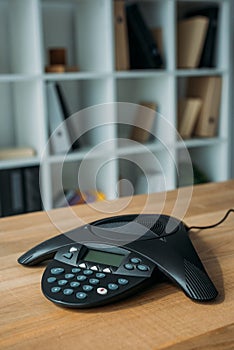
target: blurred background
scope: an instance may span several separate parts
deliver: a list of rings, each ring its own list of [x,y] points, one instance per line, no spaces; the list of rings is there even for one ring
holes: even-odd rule
[[[234,117],[233,81],[234,37],[234,3],[230,0],[182,0],[144,0],[140,1],[104,0],[0,0],[0,217],[114,198],[135,194],[158,192],[192,184],[223,181],[234,177]],[[191,167],[194,172],[191,180]],[[162,115],[167,122],[162,122]]]

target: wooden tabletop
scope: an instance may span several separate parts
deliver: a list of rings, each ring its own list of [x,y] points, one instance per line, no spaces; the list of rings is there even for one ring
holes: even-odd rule
[[[56,350],[77,349],[162,349],[234,349],[234,216],[233,212],[224,223],[216,228],[191,232],[190,236],[210,276],[219,292],[219,296],[215,302],[205,303],[197,303],[190,300],[179,288],[168,281],[156,284],[134,296],[117,303],[89,310],[72,310],[59,307],[47,300],[40,291],[40,281],[45,266],[26,268],[19,265],[16,260],[21,254],[36,244],[59,233],[46,212],[36,213],[0,219],[0,349],[15,349],[19,350],[44,349]],[[195,186],[191,202],[183,220],[189,225],[209,225],[221,219],[229,208],[234,208],[234,180],[224,183]],[[85,205],[75,207],[74,211],[79,216],[80,224],[84,221],[89,222],[109,215],[103,213],[101,201],[95,209]],[[140,213],[146,196],[136,196],[127,205],[124,198],[108,204],[110,208],[117,208],[123,204],[126,208],[116,214]],[[60,209],[52,212],[53,219],[63,232],[77,225],[77,219],[69,217],[68,209]],[[147,213],[157,213],[161,208],[163,194],[151,194]],[[163,212],[168,215],[172,212],[177,192],[173,191],[166,194],[166,202]]]

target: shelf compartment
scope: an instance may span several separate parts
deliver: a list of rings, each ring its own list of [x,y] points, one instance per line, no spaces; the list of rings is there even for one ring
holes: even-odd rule
[[[112,79],[102,77],[97,79],[93,77],[89,79],[66,79],[66,75],[62,75],[48,80],[56,83],[60,86],[65,99],[67,105],[71,115],[80,111],[86,108],[101,104],[107,103],[113,100],[113,83]]]
[[[119,157],[119,169],[120,191],[120,196],[126,196],[139,194],[165,191],[174,188],[174,169],[177,161],[172,159],[171,155],[166,150],[154,152],[148,150],[147,152],[139,154],[124,154]]]
[[[214,49],[213,66],[220,70],[224,69],[225,70],[228,66],[228,55],[223,55],[223,52],[228,52],[228,40],[227,36],[229,32],[229,5],[228,1],[186,1],[180,0],[182,1],[177,1],[177,20],[184,19],[188,14],[195,13],[196,15],[196,11],[202,10],[213,6],[217,6],[218,10],[216,42]]]
[[[53,179],[52,184],[52,198],[54,199],[61,195],[64,190],[70,190],[91,191],[96,190],[101,192],[105,194],[106,199],[112,199],[116,198],[117,194],[116,186],[117,182],[117,176],[116,159],[105,157],[102,157],[94,159],[83,159],[80,161],[73,161],[61,163],[61,162],[51,164],[50,170],[51,172],[51,176]],[[103,181],[103,178],[108,178],[110,181]]]
[[[1,108],[0,129],[0,145],[2,148],[21,147],[31,147],[35,150],[37,155],[41,154],[43,150],[45,142],[44,121],[42,117],[43,115],[43,100],[42,87],[40,81],[23,81],[8,83],[0,83]]]
[[[173,126],[174,122],[174,77],[170,76],[162,76],[155,78],[147,78],[117,79],[116,83],[117,101],[124,103],[123,107],[123,111],[118,119],[119,127],[118,136],[121,138],[129,138],[130,130],[134,125],[137,119],[138,113],[139,115],[138,105],[145,102],[152,102],[157,105],[154,121],[152,127],[152,135],[165,144],[173,143],[175,136],[175,130]],[[144,108],[140,108],[140,112],[142,115],[142,120],[144,120]],[[131,126],[125,126],[125,124],[129,124]],[[171,100],[171,104],[167,102]],[[145,111],[147,114],[147,109]]]
[[[117,101],[131,103],[139,104],[144,101],[148,101],[156,103],[158,107],[158,112],[165,116],[169,121],[171,116],[170,109],[170,105],[167,101],[171,98],[172,90],[173,78],[162,75],[164,76],[150,77],[152,78],[144,77],[134,77],[121,79],[117,79],[116,84],[117,97]],[[167,94],[164,92],[167,91]]]
[[[205,139],[210,137],[211,139],[218,138],[227,138],[227,134],[226,123],[224,116],[226,111],[224,110],[226,107],[226,99],[225,92],[227,88],[227,80],[226,75],[221,75],[215,74],[213,75],[202,75],[181,77],[177,79],[177,103],[179,107],[180,100],[184,100],[192,98],[196,98],[201,101],[201,115],[199,111],[194,117],[196,117],[195,123],[193,127],[191,140],[192,141],[195,135],[195,139]],[[216,106],[214,111],[212,97],[209,91],[212,91],[217,101],[218,98],[219,88],[221,89],[220,94],[220,104]],[[195,134],[196,130],[197,118],[202,118],[200,117],[204,118],[204,125],[197,130],[197,134]],[[221,82],[218,80],[214,77],[219,77],[221,80]],[[178,126],[178,122],[179,116],[177,116],[177,128]],[[190,117],[190,115],[186,115],[186,119]],[[204,86],[203,90],[198,87]],[[210,118],[218,118],[218,120],[212,119]],[[210,78],[210,82],[206,80]],[[209,113],[209,120],[207,114],[207,113]],[[204,108],[202,107],[204,102]],[[178,108],[177,109],[177,115],[178,113]],[[190,120],[187,121],[190,123]]]
[[[191,148],[189,151],[191,156],[192,162],[205,174],[209,181],[213,181],[216,182],[220,181],[224,181],[229,177],[228,171],[229,167],[227,163],[227,158],[222,156],[226,147],[225,143],[221,143],[210,146]]]
[[[66,48],[67,66],[77,66],[81,72],[87,71],[100,72],[111,71],[111,65],[110,52],[112,51],[111,44],[111,33],[105,28],[109,28],[110,15],[109,15],[107,3],[105,0],[92,1],[88,0],[83,0],[76,2],[72,1],[62,2],[58,2],[43,1],[41,6],[42,10],[43,41],[44,51],[44,66],[49,65],[48,54],[49,48]],[[51,25],[51,23],[58,23],[58,25]],[[92,11],[89,10],[92,6]]]
[[[114,104],[108,102],[113,100],[113,81],[110,79],[93,79],[91,80],[73,80],[75,81],[65,80],[57,81],[58,84],[68,111],[68,115],[64,116],[62,114],[62,121],[69,117],[73,119],[72,126],[73,130],[71,130],[70,120],[66,125],[70,136],[75,137],[81,148],[77,150],[76,156],[69,155],[69,157],[81,157],[77,154],[88,148],[93,147],[111,138],[115,139],[115,128],[113,124],[115,120],[114,109]],[[47,118],[48,122],[51,117],[47,112]],[[48,129],[48,137],[52,131]],[[60,103],[60,98],[58,98],[58,103]]]

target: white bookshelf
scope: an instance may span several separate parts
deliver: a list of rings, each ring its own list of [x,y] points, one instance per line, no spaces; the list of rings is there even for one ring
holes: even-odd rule
[[[45,86],[48,81],[58,81],[62,86],[72,113],[99,104],[107,104],[111,102],[126,102],[138,104],[143,100],[154,100],[159,106],[159,111],[176,127],[177,98],[180,93],[180,86],[188,77],[218,75],[223,79],[219,129],[217,137],[206,139],[192,139],[185,142],[192,159],[207,175],[211,181],[220,181],[228,179],[230,175],[230,151],[229,132],[231,120],[229,116],[230,100],[229,96],[230,78],[229,46],[230,18],[230,0],[201,1],[197,0],[146,0],[138,1],[142,12],[149,26],[160,26],[163,31],[163,40],[165,68],[158,70],[115,71],[113,0],[0,0],[0,99],[1,103],[0,120],[0,147],[23,146],[30,146],[36,149],[37,154],[34,158],[9,161],[0,161],[0,169],[29,166],[41,164],[41,187],[44,205],[46,209],[52,208],[54,199],[57,194],[57,172],[64,160],[63,156],[48,153],[41,159],[49,134]],[[176,68],[176,27],[177,19],[187,8],[205,6],[211,3],[218,3],[220,8],[216,62],[216,69],[196,69],[188,70]],[[109,162],[102,170],[98,179],[98,188],[106,194],[107,198],[115,198],[117,192],[116,185],[121,177],[126,177],[134,183],[136,174],[119,159],[126,157],[145,166],[149,160],[142,148],[135,145],[119,145],[115,142],[112,151],[117,160]],[[89,150],[101,141],[107,141],[113,138],[125,136],[118,133],[116,115],[107,113],[103,120],[110,123],[108,131],[104,130],[92,136],[84,147],[66,157],[64,165],[65,173],[65,182],[67,186],[75,186],[79,166]],[[67,47],[69,65],[79,65],[80,72],[56,74],[45,73],[44,68],[48,63],[47,57],[48,47]],[[147,148],[159,158],[166,178],[166,189],[172,189],[177,187],[175,166],[166,152],[157,143],[151,142]],[[101,155],[97,152],[86,162],[91,175],[105,160],[105,154]],[[173,139],[173,150],[176,160],[180,160],[181,143]],[[89,189],[92,178],[86,173],[84,185]]]

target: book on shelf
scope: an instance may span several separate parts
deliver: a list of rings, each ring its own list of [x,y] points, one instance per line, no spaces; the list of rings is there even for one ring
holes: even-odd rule
[[[0,171],[0,190],[1,212],[1,216],[5,217],[6,216],[15,215],[24,213],[24,205],[23,182],[23,176],[22,169],[18,168],[12,169],[4,169]]]
[[[39,184],[39,166],[34,167],[16,168],[0,170],[0,196],[1,216],[7,216],[14,215],[41,210],[42,206]]]
[[[36,153],[34,149],[30,147],[13,147],[9,148],[0,148],[0,160],[6,160],[24,158],[29,158],[35,156]]]
[[[177,68],[197,68],[199,64],[205,40],[208,27],[208,18],[201,16],[197,16],[187,19],[179,20],[177,28]]]
[[[178,102],[178,131],[181,137],[185,139],[187,139],[191,137],[197,120],[199,115],[199,112],[201,108],[202,104],[202,102],[201,98],[186,98],[184,99],[180,99]]]
[[[76,118],[72,117],[70,119],[71,113],[68,107],[67,101],[66,101],[64,93],[61,87],[58,83],[55,83],[55,87],[60,103],[62,109],[63,115],[64,120],[66,120],[66,126],[71,140],[73,141],[71,146],[72,150],[76,150],[80,148],[79,137],[79,126]]]
[[[221,96],[222,78],[219,76],[208,76],[204,77],[190,77],[188,82],[187,97],[199,98],[202,100],[202,104],[195,127],[194,132],[194,136],[205,137],[212,137],[216,136],[219,117]]]
[[[130,139],[141,143],[145,143],[146,142],[150,139],[151,135],[150,131],[152,128],[155,120],[157,107],[156,103],[152,102],[148,102],[144,101],[146,102],[141,102],[136,115],[134,126],[131,128]],[[148,107],[143,109],[142,108],[142,107]]]
[[[162,58],[152,33],[150,29],[147,25],[142,15],[137,3],[135,3],[126,5],[127,22],[128,30],[129,45],[130,61],[130,65],[131,69],[149,69],[162,68],[163,64]]]
[[[68,152],[71,148],[71,143],[69,134],[66,123],[64,121],[64,116],[62,107],[60,99],[58,95],[56,87],[56,83],[50,81],[47,85],[47,90],[48,112],[48,118],[50,134],[52,135],[50,138],[51,146],[51,150],[53,154],[63,154]]]
[[[159,55],[160,54],[163,60],[164,56],[163,41],[163,31],[161,27],[154,27],[156,28],[152,28],[151,31],[154,39],[159,51]]]
[[[218,21],[219,13],[219,8],[217,5],[213,5],[200,9],[195,10],[197,11],[189,12],[186,17],[201,16],[205,16],[208,20],[208,27],[202,52],[199,64],[199,68],[211,68],[215,67],[215,55],[217,40]]]
[[[25,207],[24,211],[26,212],[30,212],[39,211],[42,209],[42,204],[40,190],[39,172],[39,168],[38,166],[35,166],[31,167],[27,167],[22,169],[23,173],[24,196]]]
[[[130,67],[129,51],[128,40],[128,32],[126,15],[125,8],[125,1],[121,0],[116,0],[118,1],[114,1],[114,5],[115,33],[115,58],[116,70],[128,70]]]

